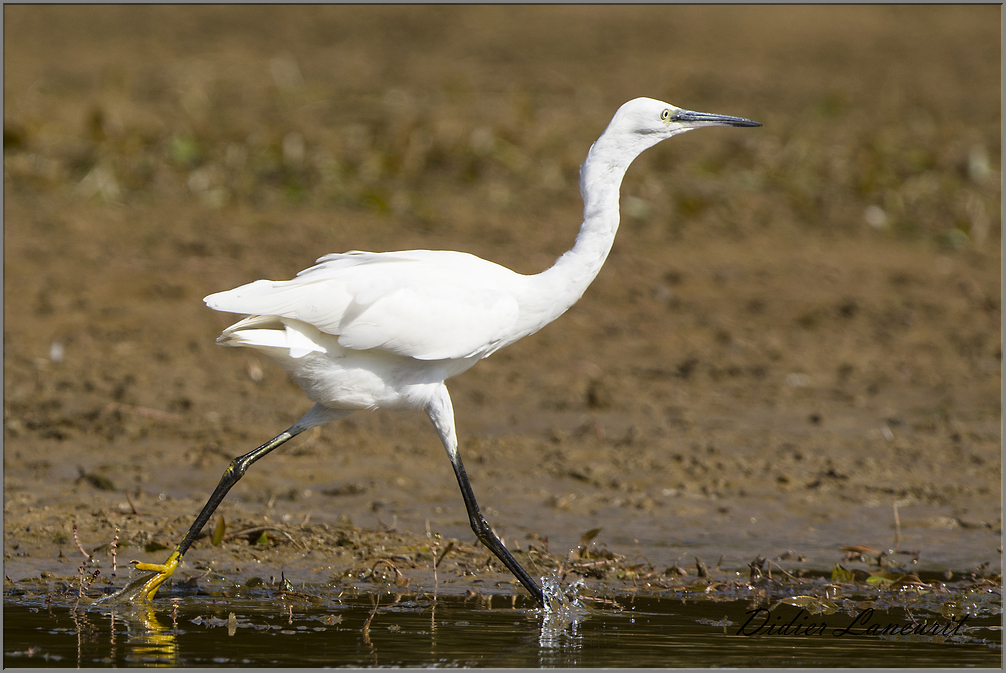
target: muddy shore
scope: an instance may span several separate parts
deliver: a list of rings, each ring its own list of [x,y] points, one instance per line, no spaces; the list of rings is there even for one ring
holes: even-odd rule
[[[629,171],[622,191],[622,226],[611,257],[582,300],[556,323],[450,381],[465,464],[485,514],[509,545],[566,554],[588,530],[601,528],[593,544],[662,568],[702,560],[740,569],[756,557],[786,558],[787,567],[827,572],[851,544],[883,549],[899,548],[919,552],[913,571],[964,573],[1001,564],[1001,255],[999,11],[998,7],[318,7],[9,7],[5,8],[4,145],[4,569],[9,579],[73,574],[82,557],[75,542],[105,559],[117,534],[119,560],[161,561],[188,526],[230,460],[283,430],[311,406],[280,368],[252,353],[213,345],[232,317],[208,310],[200,298],[259,278],[286,279],[328,252],[421,248],[466,250],[528,274],[541,271],[572,244],[580,219],[577,166],[618,105],[638,94],[763,122],[764,128],[701,130],[648,151]],[[311,582],[388,556],[388,549],[452,539],[475,545],[450,464],[423,413],[360,413],[296,439],[250,471],[220,508],[229,532],[269,525],[271,544],[258,546],[251,533],[192,549],[183,578],[214,567],[241,575],[286,573]],[[347,535],[372,556],[345,555]]]

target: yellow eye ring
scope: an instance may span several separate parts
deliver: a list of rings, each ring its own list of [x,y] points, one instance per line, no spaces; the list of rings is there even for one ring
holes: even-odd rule
[[[671,117],[671,112],[669,109],[665,109],[661,112],[660,116],[661,120],[666,121],[670,121]]]

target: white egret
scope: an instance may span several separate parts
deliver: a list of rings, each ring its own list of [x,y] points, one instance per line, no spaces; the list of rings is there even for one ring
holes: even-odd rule
[[[628,166],[641,152],[669,137],[701,126],[761,126],[744,118],[688,111],[654,99],[638,98],[623,104],[589,151],[579,174],[585,216],[574,246],[545,272],[525,276],[472,255],[453,251],[351,252],[326,256],[288,281],[261,280],[204,298],[214,310],[248,315],[221,333],[218,344],[255,348],[284,367],[315,404],[301,419],[273,439],[232,462],[194,523],[164,564],[134,562],[137,569],[148,572],[108,598],[151,599],[170,575],[226,494],[252,464],[299,433],[362,409],[419,409],[428,414],[451,460],[475,536],[511,571],[543,608],[546,601],[540,586],[501,543],[479,509],[460,456],[453,411],[445,380],[469,369],[482,358],[543,328],[573,306],[596,276],[610,251],[619,223],[619,187]]]

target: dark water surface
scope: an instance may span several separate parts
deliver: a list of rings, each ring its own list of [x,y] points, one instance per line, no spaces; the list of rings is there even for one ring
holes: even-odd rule
[[[330,666],[641,667],[781,666],[796,667],[1001,667],[1001,616],[994,608],[960,623],[936,615],[900,608],[878,609],[867,615],[850,610],[814,615],[786,604],[752,617],[753,604],[747,600],[710,601],[648,596],[621,600],[621,609],[605,605],[573,624],[545,618],[526,598],[398,595],[388,593],[326,599],[303,595],[257,598],[225,598],[188,597],[137,608],[80,607],[4,600],[4,667],[281,666],[326,667]],[[863,632],[892,625],[910,629],[925,622],[937,635],[868,635]],[[791,624],[788,634],[778,633],[785,624]]]

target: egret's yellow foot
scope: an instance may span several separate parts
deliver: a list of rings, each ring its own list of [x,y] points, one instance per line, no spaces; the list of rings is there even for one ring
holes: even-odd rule
[[[154,564],[136,561],[131,562],[136,570],[154,573],[151,575],[141,576],[131,581],[122,589],[99,600],[98,602],[113,601],[152,601],[162,583],[170,578],[181,561],[182,555],[176,549],[163,564]]]
[[[181,561],[181,555],[176,549],[163,564],[153,564],[141,562],[135,562],[134,566],[137,570],[144,571],[151,571],[157,573],[146,580],[142,585],[141,594],[147,600],[152,600],[157,591],[163,582],[170,578]]]

